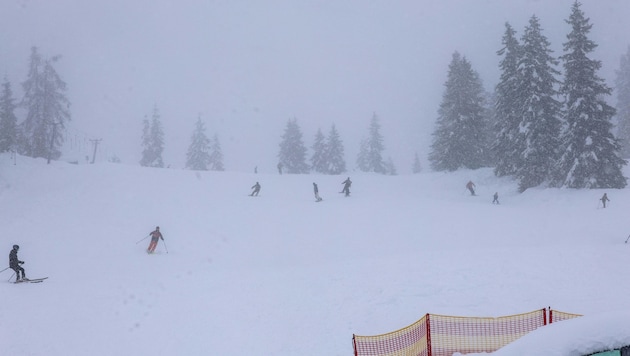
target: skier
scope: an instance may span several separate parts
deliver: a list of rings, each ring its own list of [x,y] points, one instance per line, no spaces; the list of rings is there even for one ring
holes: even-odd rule
[[[259,183],[257,181],[255,185],[250,188],[253,189],[254,189],[250,195],[251,196],[258,196],[259,190],[260,192],[261,187]]]
[[[322,201],[322,199],[319,195],[318,190],[318,185],[314,182],[313,183],[314,196],[315,196],[317,202]]]
[[[279,162],[277,166],[278,171],[281,176],[282,174],[282,170],[283,166],[282,162]]]
[[[20,261],[18,258],[17,253],[19,249],[19,245],[13,245],[13,247],[9,255],[9,267],[15,271],[16,275],[16,282],[25,281],[29,280],[25,277],[25,273],[24,269],[19,265],[24,264],[24,261]],[[20,271],[22,276],[20,279]]]
[[[494,194],[492,204],[499,204],[498,197],[498,192],[494,192],[496,193]]]
[[[151,241],[147,250],[147,253],[151,254],[152,253],[153,253],[157,245],[158,241],[160,238],[163,242],[164,241],[163,237],[159,229],[159,225],[158,227],[157,225],[155,230],[149,234],[151,237]]]
[[[607,193],[603,193],[605,194],[600,198],[601,202],[602,200],[603,208],[606,208],[606,202],[609,201],[610,201],[607,196]]]
[[[470,192],[472,196],[474,196],[476,195],[474,189],[476,187],[474,183],[471,181],[469,181],[466,185],[466,187]]]
[[[349,179],[351,178],[349,177],[344,181],[341,183],[344,184],[343,190],[339,193],[345,193],[345,196],[349,196],[350,194],[350,187],[352,183],[353,182]]]

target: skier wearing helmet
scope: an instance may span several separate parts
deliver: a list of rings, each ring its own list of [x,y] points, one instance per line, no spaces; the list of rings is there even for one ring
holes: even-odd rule
[[[159,225],[158,227],[157,225],[155,230],[149,234],[151,237],[151,241],[147,250],[147,253],[151,254],[152,253],[153,253],[157,245],[158,241],[160,238],[163,242],[164,241],[163,237],[159,229]]]
[[[15,271],[16,275],[16,282],[24,281],[29,280],[25,278],[25,273],[24,269],[19,265],[24,264],[24,261],[20,261],[18,258],[17,253],[19,249],[19,245],[13,245],[13,249],[11,251],[9,255],[9,267]],[[20,276],[20,271],[21,273],[21,279]]]

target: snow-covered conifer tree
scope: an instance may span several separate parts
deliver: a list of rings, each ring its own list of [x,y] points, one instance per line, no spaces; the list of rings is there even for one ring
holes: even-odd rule
[[[474,169],[482,167],[487,160],[487,143],[485,132],[487,119],[484,115],[484,91],[477,72],[473,70],[471,64],[457,52],[455,52],[450,63],[444,92],[438,113],[436,128],[434,132],[429,159],[433,168],[438,171],[451,171],[461,168],[469,168]]]
[[[617,103],[616,107],[617,111],[618,128],[617,137],[622,145],[621,156],[625,158],[630,158],[630,46],[629,46],[625,55],[621,56],[620,66],[616,73],[615,88],[617,99]]]
[[[417,151],[414,156],[414,158],[412,168],[412,173],[416,174],[421,172],[422,170],[422,168],[419,157]]]
[[[162,156],[164,145],[164,135],[158,109],[156,104],[153,111],[152,117],[150,122],[145,118],[143,121],[143,126],[142,145],[143,149],[142,156],[140,163],[143,166],[163,168],[164,166]]]
[[[24,95],[21,105],[26,108],[27,112],[25,120],[20,126],[23,140],[20,144],[22,153],[31,157],[42,157],[55,160],[61,156],[60,148],[63,143],[64,131],[66,122],[70,120],[69,102],[64,93],[66,89],[66,84],[60,77],[52,65],[61,57],[59,55],[45,60],[39,53],[36,47],[32,47],[27,80],[23,83]]]
[[[5,78],[2,87],[2,91],[0,95],[0,152],[5,152],[16,148],[18,133],[17,118],[15,114],[16,105],[13,96],[10,83],[6,77]]]
[[[361,142],[360,150],[357,159],[357,163],[358,167],[361,171],[385,174],[389,173],[383,159],[384,143],[383,144],[384,139],[380,131],[381,129],[380,122],[375,112],[372,117],[368,131],[368,137]]]
[[[550,43],[542,33],[539,19],[532,15],[521,39],[522,53],[519,60],[517,77],[519,81],[518,90],[520,94],[516,108],[521,119],[519,127],[519,132],[514,141],[520,145],[516,147],[522,150],[515,175],[519,182],[519,188],[520,192],[539,185],[551,177],[551,171],[558,153],[559,144],[558,137],[561,128],[560,113],[561,108],[556,87],[559,81],[556,77],[559,73],[555,67],[559,61],[551,55]]]
[[[280,163],[282,163],[285,168],[287,173],[294,174],[303,174],[309,172],[309,168],[306,162],[306,156],[307,150],[302,139],[302,133],[296,118],[292,119],[289,119],[285,128],[280,145],[280,150],[278,156]]]
[[[191,142],[187,153],[186,168],[193,170],[208,170],[210,163],[210,141],[205,132],[205,127],[199,116],[197,121],[191,138]]]
[[[328,173],[327,157],[327,146],[326,141],[321,129],[318,129],[315,136],[314,141],[312,148],[313,153],[311,157],[311,165],[312,171],[319,173]]]
[[[492,149],[495,159],[495,175],[502,176],[514,174],[520,165],[519,161],[520,155],[524,150],[524,142],[519,134],[520,126],[520,115],[521,111],[519,107],[522,101],[519,90],[518,65],[521,53],[520,46],[516,37],[516,31],[507,22],[502,42],[503,46],[497,53],[503,57],[500,63],[501,74],[500,80],[495,89],[495,128],[496,138],[492,145]]]
[[[332,174],[335,175],[343,173],[346,171],[346,164],[344,156],[344,148],[343,143],[337,130],[334,124],[333,124],[328,134],[327,139],[327,156],[326,160],[328,165],[326,170],[328,174]]]
[[[576,1],[572,6],[572,11],[567,22],[572,28],[567,37],[568,41],[564,45],[564,53],[561,57],[566,76],[560,92],[566,97],[565,121],[567,125],[561,137],[562,147],[562,154],[557,164],[556,185],[571,188],[624,188],[627,183],[621,168],[627,163],[619,156],[620,144],[611,132],[612,128],[611,120],[615,113],[615,109],[606,103],[605,96],[611,95],[611,90],[596,73],[601,67],[601,62],[587,57],[598,46],[588,36],[592,26],[580,8],[580,4]]]
[[[209,159],[210,164],[209,169],[215,171],[225,171],[223,160],[223,154],[219,139],[216,133],[211,140],[210,152],[210,161]]]

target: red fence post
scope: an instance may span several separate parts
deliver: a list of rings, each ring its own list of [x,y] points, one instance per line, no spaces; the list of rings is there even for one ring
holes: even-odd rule
[[[352,341],[353,341],[354,355],[354,356],[358,356],[358,352],[357,350],[356,343],[355,334],[353,334]]]
[[[431,337],[430,319],[430,315],[428,312],[426,315],[426,330],[427,336],[426,334],[427,346],[427,354],[428,356],[432,356]]]

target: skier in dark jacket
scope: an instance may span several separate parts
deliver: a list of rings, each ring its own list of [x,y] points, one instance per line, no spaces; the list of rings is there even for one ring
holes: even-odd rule
[[[499,200],[498,199],[499,197],[498,192],[495,192],[493,196],[493,199],[492,204],[499,204]]]
[[[313,183],[313,188],[315,197],[317,202],[322,201],[322,199],[319,195],[318,190],[318,185],[315,183]]]
[[[24,261],[20,261],[18,258],[17,253],[19,249],[19,245],[13,245],[13,249],[11,251],[9,255],[9,267],[15,271],[16,275],[16,282],[18,282],[24,280],[29,280],[25,278],[25,273],[24,269],[19,265],[24,264]],[[20,276],[20,271],[21,273],[21,279]]]
[[[604,208],[606,208],[606,202],[610,201],[607,196],[607,193],[604,193],[604,194],[600,200],[602,201],[603,207]]]
[[[250,188],[253,189],[252,194],[251,192],[250,196],[258,196],[258,194],[261,188],[261,184],[260,186],[259,182],[256,182],[256,184]]]
[[[350,194],[350,189],[352,182],[349,177],[344,181],[341,183],[345,185],[344,186],[342,192],[339,193],[345,193],[345,196],[349,196]]]
[[[159,229],[158,225],[155,230],[149,234],[151,237],[151,241],[146,253],[152,254],[153,253],[158,243],[159,238],[163,241],[164,241],[163,237]]]

